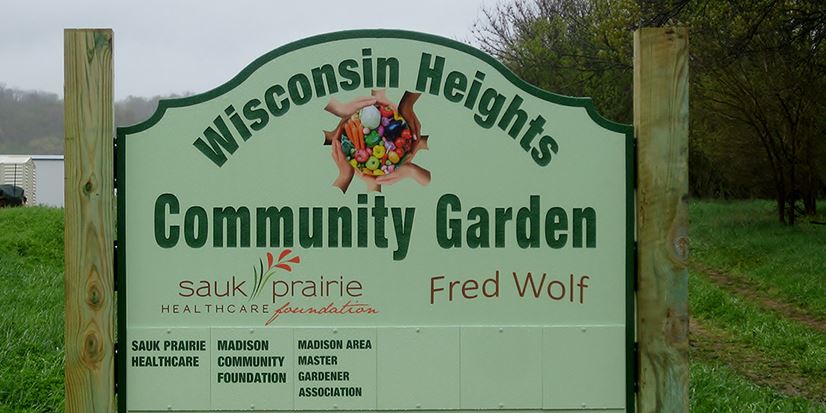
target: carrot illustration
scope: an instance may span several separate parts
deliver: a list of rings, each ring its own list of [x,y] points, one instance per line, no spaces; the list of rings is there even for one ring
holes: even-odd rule
[[[360,142],[361,146],[361,149],[365,149],[365,143],[364,138],[363,127],[360,121],[361,120],[356,119],[354,123],[355,131],[355,132],[359,137]]]
[[[348,136],[356,149],[361,149],[358,138],[357,134],[354,130],[354,126],[352,121],[347,121],[344,125],[347,136]]]
[[[343,125],[344,133],[350,140],[356,148],[358,148],[356,143],[352,135],[352,132],[349,126],[349,122],[345,122]]]
[[[351,140],[354,144],[354,146],[358,149],[362,149],[360,143],[359,139],[358,134],[355,130],[355,124],[353,120],[351,120],[347,122],[348,133],[351,135]]]

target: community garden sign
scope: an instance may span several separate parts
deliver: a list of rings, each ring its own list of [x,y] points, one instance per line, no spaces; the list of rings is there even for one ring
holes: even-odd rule
[[[393,411],[397,410],[500,411],[634,410],[633,129],[599,117],[589,99],[559,96],[526,84],[493,58],[467,45],[435,36],[402,31],[366,30],[326,34],[289,44],[260,57],[227,83],[203,94],[161,102],[155,114],[145,122],[117,130],[118,274],[118,400],[121,411]]]

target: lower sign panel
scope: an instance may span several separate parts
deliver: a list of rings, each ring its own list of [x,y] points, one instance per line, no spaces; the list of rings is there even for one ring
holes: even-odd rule
[[[296,381],[295,406],[296,410],[334,410],[338,409],[361,410],[376,410],[376,369],[376,328],[304,328],[295,330],[295,341],[297,362],[295,372]]]
[[[537,409],[542,407],[541,338],[541,327],[505,327],[462,327],[461,348],[461,390],[462,408],[473,409],[500,409],[504,408]]]
[[[293,373],[295,367],[293,329],[275,328],[271,329],[261,328],[212,328],[211,333],[212,355],[212,369],[210,382],[212,410],[292,410],[294,405],[293,392],[295,387]]]
[[[542,341],[543,403],[544,408],[598,409],[615,408],[623,408],[626,403],[623,384],[626,380],[623,371],[625,349],[624,342],[625,328],[620,326],[543,327]]]
[[[201,412],[220,411],[324,411],[335,410],[368,411],[430,410],[470,411],[487,410],[528,412],[597,409],[604,411],[626,411],[623,380],[625,326],[583,326],[539,327],[521,326],[298,328],[130,328],[127,352],[128,410]]]
[[[127,408],[131,411],[207,410],[212,408],[210,397],[210,380],[213,367],[211,360],[212,347],[210,343],[210,328],[139,328],[128,331],[129,345],[127,351],[127,371],[128,393]]]
[[[405,328],[378,328],[378,407],[387,410],[460,409],[460,328],[452,327],[407,327]]]

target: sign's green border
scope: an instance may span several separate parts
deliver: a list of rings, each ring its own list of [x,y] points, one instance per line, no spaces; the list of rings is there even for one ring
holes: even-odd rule
[[[451,48],[468,54],[489,64],[513,84],[527,93],[546,101],[566,106],[585,108],[590,118],[596,123],[606,129],[623,134],[625,138],[626,178],[626,375],[626,411],[633,413],[636,409],[635,393],[637,385],[635,339],[635,279],[636,263],[635,238],[635,196],[636,168],[634,130],[633,125],[617,123],[603,117],[596,109],[591,98],[566,96],[543,90],[522,80],[503,64],[485,52],[463,43],[439,36],[411,31],[377,29],[373,30],[352,30],[323,34],[296,41],[275,49],[256,59],[229,81],[207,92],[182,98],[160,100],[157,108],[149,119],[131,126],[117,128],[115,146],[116,161],[115,174],[117,201],[117,237],[118,243],[116,252],[117,272],[117,347],[116,374],[118,411],[126,413],[126,347],[126,226],[125,222],[126,192],[125,178],[126,164],[125,137],[148,129],[157,123],[169,108],[192,106],[220,96],[233,89],[244,81],[261,66],[283,55],[299,49],[330,42],[351,39],[392,38],[413,40]]]

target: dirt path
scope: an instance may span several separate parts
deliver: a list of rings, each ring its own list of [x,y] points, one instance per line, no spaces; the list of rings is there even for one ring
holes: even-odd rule
[[[724,330],[705,324],[691,317],[689,324],[690,358],[704,361],[721,362],[752,381],[770,387],[776,391],[789,396],[805,398],[826,405],[826,378],[815,378],[799,373],[797,368],[774,360],[747,344],[736,341]]]
[[[793,304],[781,301],[768,296],[756,283],[743,277],[735,275],[701,265],[702,264],[692,263],[691,268],[703,274],[714,283],[730,292],[734,293],[749,301],[754,302],[762,307],[779,314],[784,317],[801,323],[813,329],[826,334],[826,320],[803,309]]]

